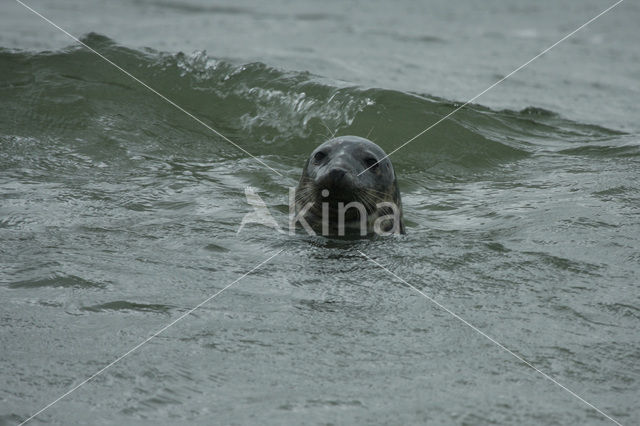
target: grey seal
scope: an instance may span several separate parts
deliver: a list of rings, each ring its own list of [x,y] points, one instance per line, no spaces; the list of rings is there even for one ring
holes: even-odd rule
[[[356,136],[340,136],[324,142],[313,151],[306,162],[298,185],[295,191],[295,208],[296,218],[308,231],[319,232],[323,235],[337,235],[354,234],[358,229],[361,236],[374,233],[384,235],[405,232],[402,216],[402,208],[401,197],[393,165],[381,147],[370,140]]]

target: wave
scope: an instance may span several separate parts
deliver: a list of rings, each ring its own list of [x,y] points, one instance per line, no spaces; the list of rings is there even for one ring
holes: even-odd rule
[[[118,45],[107,37],[93,33],[83,38],[84,42],[255,155],[299,158],[332,134],[353,134],[369,137],[389,152],[457,108],[459,103],[422,94],[363,87],[302,72],[281,70],[259,63],[240,64],[198,52],[192,54],[159,52],[151,49],[137,50]],[[177,157],[236,158],[247,156],[83,47],[74,46],[57,52],[29,52],[0,49],[0,59],[6,68],[0,86],[4,113],[1,119],[3,144],[26,138],[82,146],[87,155],[105,158],[134,152],[144,155],[172,152]],[[395,154],[394,159],[406,168],[446,164],[465,169],[481,168],[526,157],[539,151],[573,152],[596,141],[601,145],[622,134],[614,130],[570,121],[550,111],[533,107],[518,111],[496,111],[477,105],[468,105]]]

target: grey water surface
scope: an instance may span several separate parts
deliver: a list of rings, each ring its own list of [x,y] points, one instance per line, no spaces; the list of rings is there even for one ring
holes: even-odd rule
[[[229,288],[31,420],[31,424],[320,424],[549,425],[614,423],[361,255],[370,257],[620,423],[628,426],[640,422],[640,108],[640,4],[627,0],[392,156],[402,192],[407,235],[344,241],[283,232],[253,223],[237,232],[244,216],[252,211],[244,190],[253,186],[282,228],[288,227],[288,187],[295,186],[307,155],[330,134],[369,136],[388,153],[614,3],[607,1],[291,1],[117,0],[113,1],[39,0],[25,3],[265,162],[274,172],[111,66],[17,2],[3,2],[0,24],[0,426],[20,423],[229,284]],[[246,277],[242,276],[281,250],[285,250]]]

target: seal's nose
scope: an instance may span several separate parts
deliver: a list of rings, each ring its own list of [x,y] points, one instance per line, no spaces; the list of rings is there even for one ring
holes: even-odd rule
[[[317,184],[322,187],[328,189],[332,190],[351,186],[351,182],[348,178],[348,171],[343,168],[339,167],[333,167],[317,179]]]
[[[347,172],[343,169],[331,169],[328,174],[328,181],[334,184],[339,183],[344,177],[346,173]]]

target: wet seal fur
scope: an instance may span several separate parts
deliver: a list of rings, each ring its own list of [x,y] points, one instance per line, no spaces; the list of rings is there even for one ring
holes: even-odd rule
[[[341,136],[326,141],[314,150],[305,164],[301,178],[295,192],[295,213],[302,219],[316,232],[320,232],[324,235],[336,235],[353,234],[358,231],[363,235],[375,232],[384,235],[395,233],[406,233],[402,218],[401,198],[393,165],[382,149],[376,144],[367,139],[355,136]],[[366,215],[366,232],[364,225],[363,215]],[[340,214],[344,223],[340,228]],[[362,207],[357,208],[356,203]]]

